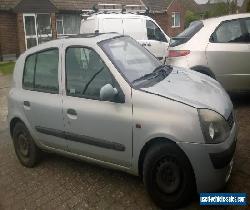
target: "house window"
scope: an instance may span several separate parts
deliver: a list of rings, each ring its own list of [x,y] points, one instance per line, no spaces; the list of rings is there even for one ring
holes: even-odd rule
[[[172,28],[175,28],[180,27],[180,12],[172,12],[171,20],[172,24]]]
[[[28,49],[41,43],[48,41],[52,39],[51,23],[51,19],[49,14],[24,14],[23,17],[24,27],[25,35],[25,39],[26,49]]]
[[[57,15],[57,21],[56,19],[57,27],[57,33],[59,36],[62,35],[70,35],[79,34],[80,32],[80,28],[81,18],[79,14],[61,14]]]

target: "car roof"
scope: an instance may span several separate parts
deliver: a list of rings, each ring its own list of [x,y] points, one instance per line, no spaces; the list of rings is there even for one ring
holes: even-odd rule
[[[204,25],[217,24],[221,23],[223,21],[231,20],[236,19],[245,18],[249,17],[250,19],[250,13],[240,13],[242,14],[237,14],[227,15],[219,17],[210,18],[203,20],[202,20]]]
[[[73,42],[75,42],[73,43],[79,42],[79,46],[84,40],[87,41],[91,45],[95,44],[102,41],[122,36],[121,34],[113,32],[109,33],[103,33],[95,34],[91,33],[87,34],[81,34],[70,36],[64,36],[63,38],[49,41],[45,43],[40,44],[29,49],[24,52],[23,55],[26,55],[34,53],[38,51],[42,51],[42,50],[50,48],[62,46],[60,45],[65,44],[69,44]]]

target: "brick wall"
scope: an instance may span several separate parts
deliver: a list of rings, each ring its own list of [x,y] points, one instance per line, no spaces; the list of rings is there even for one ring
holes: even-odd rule
[[[18,13],[17,16],[17,33],[18,41],[19,53],[23,53],[26,50],[25,39],[24,25],[23,20],[23,15],[22,13]]]
[[[16,14],[14,13],[2,11],[0,11],[0,59],[11,59],[15,58],[16,54],[18,54],[17,35],[17,31]]]
[[[185,18],[185,9],[181,3],[181,1],[177,1],[177,0],[173,2],[165,13],[159,13],[151,14],[150,16],[158,23],[168,36],[172,37],[175,36],[184,30]],[[180,16],[181,22],[180,27],[176,28],[172,28],[171,20],[172,12],[180,12]]]

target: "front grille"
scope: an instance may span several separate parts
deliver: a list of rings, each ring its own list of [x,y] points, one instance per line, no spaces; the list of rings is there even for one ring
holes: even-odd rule
[[[229,117],[228,116],[227,122],[230,128],[231,130],[234,124],[234,115],[232,111]]]

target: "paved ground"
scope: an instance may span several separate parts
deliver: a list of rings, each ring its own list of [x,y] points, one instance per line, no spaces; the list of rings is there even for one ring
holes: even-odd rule
[[[137,178],[124,173],[107,169],[55,155],[46,155],[38,166],[32,169],[28,169],[21,166],[15,156],[11,140],[6,129],[6,125],[5,121],[7,112],[6,105],[6,99],[7,89],[2,87],[8,87],[10,78],[6,77],[0,76],[0,210],[5,209],[83,209],[157,209],[148,196],[141,181]],[[235,165],[232,172],[232,177],[226,187],[225,192],[246,192],[250,195],[250,95],[243,97],[236,97],[234,101],[237,108],[237,118],[239,122],[240,129],[235,159]],[[185,208],[189,210],[194,209],[202,209],[198,204],[198,200],[194,199],[190,205]],[[231,207],[224,208],[221,209],[239,209]],[[242,210],[248,208],[238,208]]]

